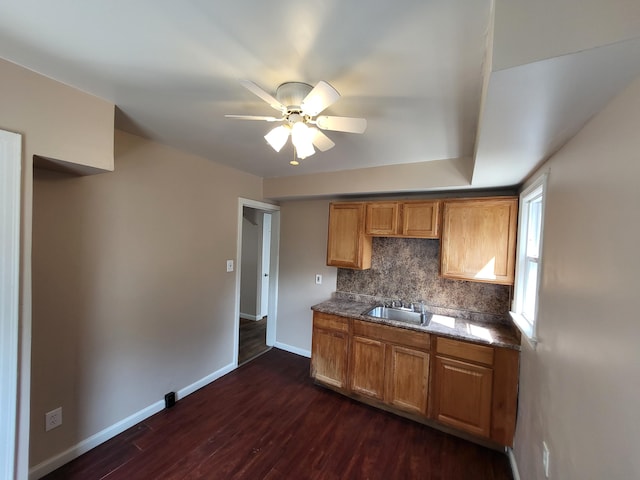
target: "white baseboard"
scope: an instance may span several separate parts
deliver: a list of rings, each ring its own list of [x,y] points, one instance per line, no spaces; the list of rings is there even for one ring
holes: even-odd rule
[[[164,400],[155,403],[110,426],[95,434],[81,441],[75,445],[29,469],[29,480],[36,480],[60,467],[108,440],[121,433],[165,408]],[[230,364],[182,389],[177,392],[177,400],[184,398],[190,394],[232,371],[237,367],[233,364]]]
[[[239,314],[240,318],[250,320],[257,321],[262,319],[264,317],[260,316],[253,315],[242,313]]]
[[[278,342],[276,342],[273,346],[282,350],[309,358],[311,358],[311,351],[302,349],[289,345]]]
[[[520,480],[520,477],[518,469],[517,464],[513,451],[513,449],[509,447],[507,447],[507,453],[510,463],[513,479],[514,480]]]
[[[189,395],[199,389],[211,383],[221,377],[229,373],[238,367],[232,363],[201,379],[182,389],[177,392],[177,401]]]

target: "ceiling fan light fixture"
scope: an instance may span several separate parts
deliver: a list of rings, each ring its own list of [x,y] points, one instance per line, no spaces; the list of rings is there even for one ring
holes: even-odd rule
[[[298,158],[303,159],[316,153],[312,143],[315,135],[313,130],[308,127],[304,122],[297,122],[293,124],[291,131],[292,142],[296,149]]]
[[[277,152],[281,150],[286,143],[290,133],[291,129],[286,125],[282,125],[272,129],[269,133],[264,136],[265,139],[273,149]]]
[[[226,115],[227,118],[250,120],[259,120],[271,122],[283,122],[283,124],[271,130],[264,138],[276,152],[280,152],[290,135],[292,139],[294,159],[289,163],[293,165],[298,164],[296,159],[303,159],[316,153],[314,147],[324,152],[334,147],[335,143],[326,135],[318,129],[352,133],[363,133],[366,129],[366,119],[346,117],[318,115],[341,97],[339,92],[327,82],[321,80],[313,88],[308,84],[300,82],[286,82],[280,85],[273,96],[251,81],[245,80],[240,83],[248,90],[266,102],[273,108],[281,113],[280,117],[249,115]]]
[[[304,159],[314,154],[315,154],[315,150],[312,144],[308,143],[310,144],[304,144],[300,146],[300,148],[296,147],[296,149],[297,155],[299,159]]]

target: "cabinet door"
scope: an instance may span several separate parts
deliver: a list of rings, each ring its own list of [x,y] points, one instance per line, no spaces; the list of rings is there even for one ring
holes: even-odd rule
[[[365,203],[333,203],[330,205],[327,252],[327,265],[346,268],[363,269],[371,268],[371,237],[364,236],[365,212]]]
[[[444,202],[442,239],[441,244],[441,273],[443,277],[457,279],[512,285],[514,281],[516,236],[517,226],[517,198],[513,197],[500,198],[453,200]]]
[[[365,232],[367,235],[382,236],[393,236],[399,233],[399,202],[372,202],[366,204],[366,223]]]
[[[343,332],[314,328],[312,338],[311,376],[319,382],[339,388],[344,389],[347,385],[348,334]]]
[[[364,395],[379,400],[384,400],[384,378],[385,356],[385,344],[377,340],[357,336],[353,336],[351,342],[351,364],[350,387],[353,393]]]
[[[439,238],[439,213],[440,201],[422,201],[420,202],[405,202],[403,205],[403,217],[402,236],[406,237],[427,238]]]
[[[426,416],[427,410],[429,363],[429,353],[396,345],[392,345],[388,372],[388,403],[400,409],[421,415]]]
[[[436,420],[443,423],[479,436],[489,437],[491,432],[491,415],[493,371],[489,368],[443,357],[435,356],[434,385],[434,415]]]

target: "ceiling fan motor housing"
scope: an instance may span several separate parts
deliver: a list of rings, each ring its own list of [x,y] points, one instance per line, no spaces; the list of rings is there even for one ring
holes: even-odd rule
[[[286,107],[289,112],[301,112],[301,104],[314,87],[305,83],[299,82],[286,82],[279,86],[276,91],[275,97],[280,103]]]

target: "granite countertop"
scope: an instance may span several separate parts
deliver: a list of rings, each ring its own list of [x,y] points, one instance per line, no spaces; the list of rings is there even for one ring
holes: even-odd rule
[[[488,315],[442,308],[426,305],[426,311],[433,314],[432,320],[426,326],[391,320],[372,317],[363,314],[381,302],[371,297],[356,295],[338,295],[334,294],[334,298],[310,307],[315,311],[353,318],[374,323],[384,324],[412,330],[425,332],[461,340],[520,350],[520,336],[514,326],[507,320],[495,315]]]

